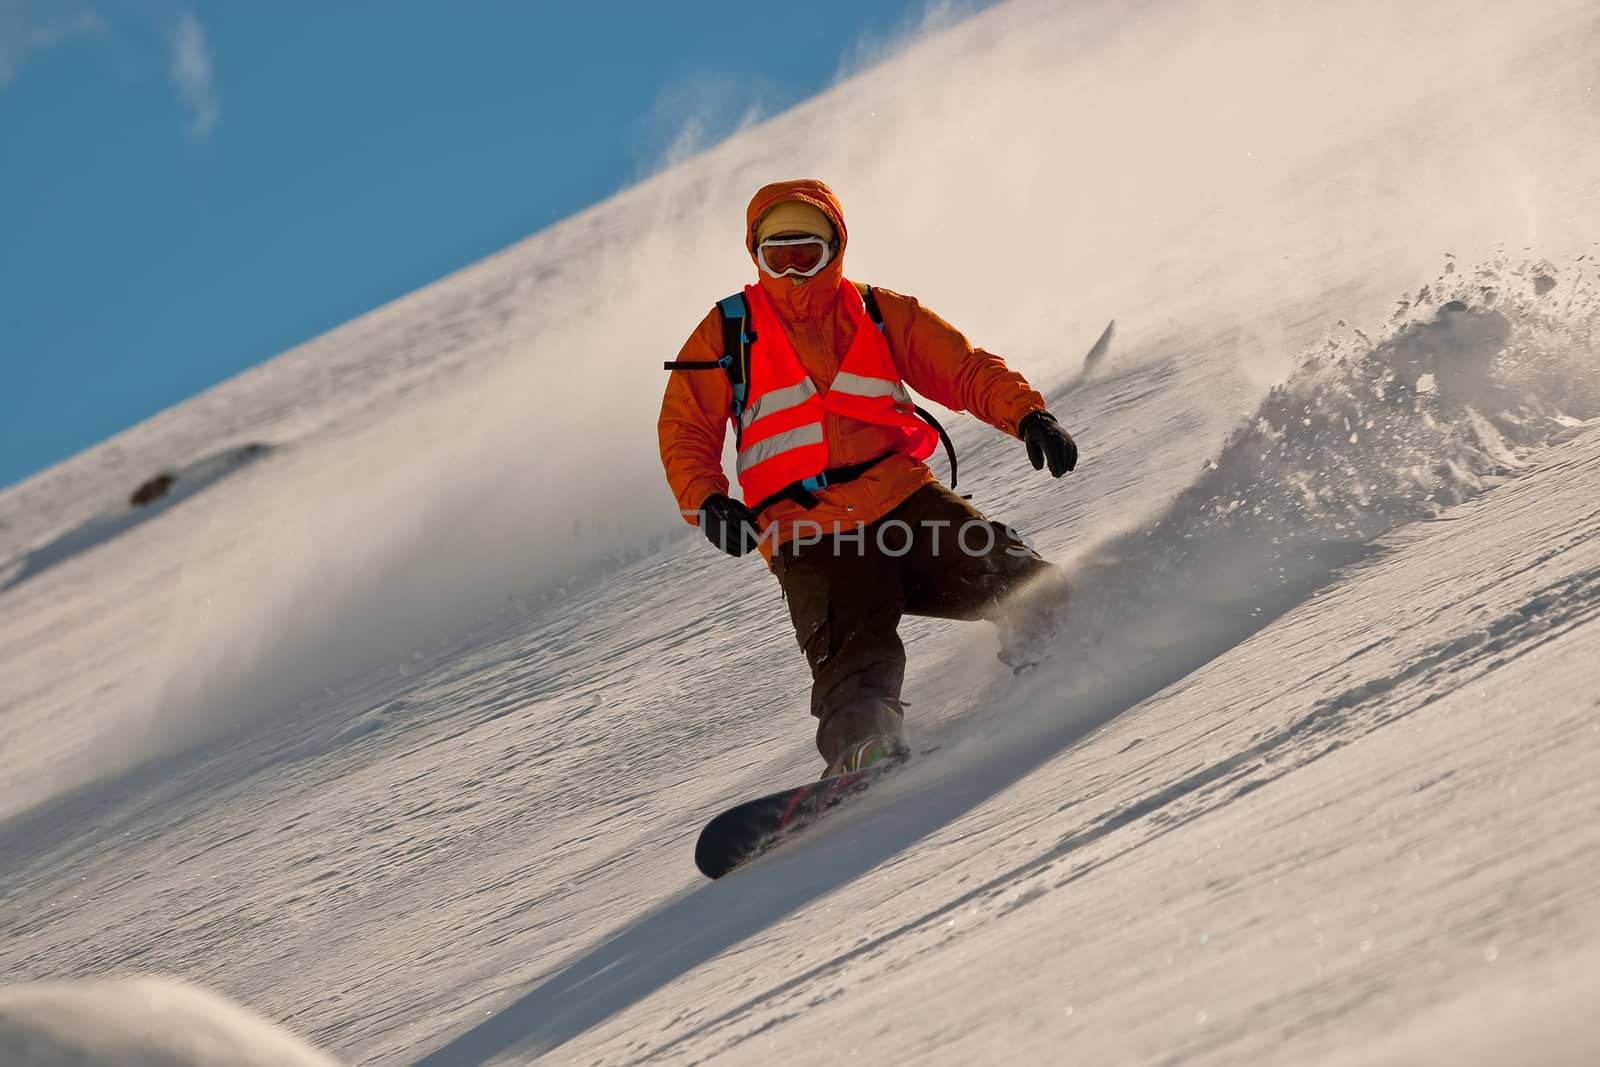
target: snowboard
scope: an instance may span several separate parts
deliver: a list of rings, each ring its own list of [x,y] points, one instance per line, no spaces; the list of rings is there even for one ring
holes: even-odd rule
[[[904,760],[887,762],[791,788],[736,805],[713,818],[701,831],[695,849],[695,864],[708,878],[717,879],[791,838],[820,819],[848,799],[853,798],[906,764]]]

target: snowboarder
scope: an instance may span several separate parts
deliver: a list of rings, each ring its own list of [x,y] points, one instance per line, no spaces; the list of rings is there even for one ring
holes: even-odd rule
[[[681,510],[718,548],[736,557],[757,548],[779,581],[812,675],[811,712],[819,720],[816,742],[830,776],[906,755],[901,699],[906,655],[897,631],[902,614],[997,622],[1013,647],[1026,631],[1036,632],[1065,587],[1058,570],[1027,547],[1008,526],[991,521],[937,479],[926,462],[944,435],[912,402],[907,385],[951,410],[964,410],[1025,443],[1032,465],[1059,477],[1076,466],[1077,446],[1025,379],[909,296],[845,280],[841,268],[848,236],[838,199],[820,180],[793,180],[759,189],[746,211],[746,246],[758,269],[757,282],[712,309],[682,348],[669,376],[658,425],[661,460]],[[728,422],[734,423],[742,502],[731,498],[721,457]]]

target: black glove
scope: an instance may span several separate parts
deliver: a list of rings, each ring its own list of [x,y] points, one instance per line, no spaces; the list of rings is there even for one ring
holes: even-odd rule
[[[698,523],[712,544],[732,556],[738,557],[755,548],[758,542],[757,515],[742,503],[720,493],[709,496],[702,504]]]
[[[1026,445],[1030,461],[1035,469],[1041,469],[1047,461],[1051,475],[1058,478],[1075,468],[1078,450],[1074,440],[1049,412],[1041,410],[1030,413],[1018,424],[1018,433]]]

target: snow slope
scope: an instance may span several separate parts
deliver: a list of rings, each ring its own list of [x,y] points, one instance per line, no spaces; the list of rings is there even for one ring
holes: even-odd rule
[[[138,978],[119,981],[26,984],[0,989],[0,1052],[7,1064],[24,1063],[38,1067],[82,1067],[86,1064],[114,1063],[121,1067],[208,1067],[224,1063],[241,1067],[328,1067],[334,1062],[277,1028],[215,995],[166,979]]]
[[[162,973],[217,989],[352,1063],[787,1061],[826,1048],[900,1061],[1277,1062],[1591,1062],[1600,1032],[1587,1014],[1597,975],[1595,723],[1600,379],[1596,372],[1600,14],[1590,3],[1350,5],[1311,11],[1260,3],[1034,5],[1017,0],[925,40],[833,91],[558,227],[212,390],[0,496],[0,977],[20,983]],[[802,667],[775,587],[755,560],[728,561],[679,524],[653,454],[659,368],[711,301],[742,283],[741,206],[760,181],[806,171],[836,184],[852,222],[851,274],[916,294],[1039,381],[1085,448],[1081,469],[1059,484],[1034,474],[1017,444],[962,421],[963,486],[1073,570],[1080,591],[1058,666],[1016,685],[1001,673],[984,629],[910,621],[912,726],[938,753],[826,831],[712,886],[688,859],[698,824],[732,800],[815,773]],[[74,1008],[72,986],[9,993],[37,1029]],[[135,515],[126,498],[162,470],[186,493]],[[1103,367],[1078,383],[1083,353],[1113,314],[1119,329]]]

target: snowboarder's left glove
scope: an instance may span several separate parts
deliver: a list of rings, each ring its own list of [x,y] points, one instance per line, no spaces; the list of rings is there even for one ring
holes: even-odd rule
[[[758,542],[758,526],[756,514],[744,504],[717,492],[708,497],[701,506],[699,524],[712,544],[734,557],[738,557],[755,548]]]
[[[1058,478],[1075,468],[1078,450],[1074,440],[1049,412],[1041,410],[1030,413],[1018,424],[1018,435],[1025,442],[1030,460],[1035,469],[1041,469],[1047,462],[1052,476]]]

